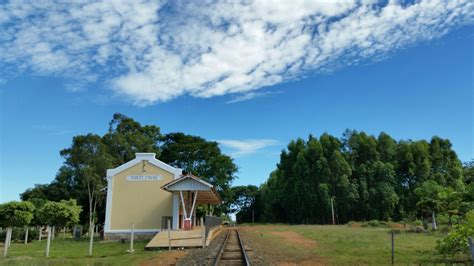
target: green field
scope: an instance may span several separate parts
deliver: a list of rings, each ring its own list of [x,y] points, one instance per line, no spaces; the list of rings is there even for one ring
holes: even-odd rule
[[[340,265],[386,265],[391,263],[391,249],[390,228],[376,227],[360,227],[356,224],[354,228],[346,225],[337,226],[305,225],[286,225],[273,224],[269,225],[248,225],[239,227],[245,242],[250,246],[263,264],[269,264]],[[9,255],[7,259],[0,258],[0,265],[166,265],[175,264],[178,259],[186,255],[186,251],[144,251],[145,241],[135,241],[135,253],[128,254],[129,243],[109,242],[95,242],[93,257],[87,257],[88,245],[87,239],[76,241],[69,239],[56,238],[51,245],[50,258],[46,259],[44,255],[47,241],[34,241],[26,245],[21,243],[13,243],[9,250]],[[411,264],[424,264],[467,263],[468,257],[444,258],[435,251],[436,241],[443,235],[430,233],[411,233],[400,228],[400,232],[395,235],[395,263],[404,265]],[[0,248],[3,256],[3,244]]]
[[[3,260],[3,242],[0,248],[1,252],[0,264],[3,265],[142,265],[155,265],[162,262],[165,264],[173,264],[178,258],[183,256],[186,252],[178,251],[145,251],[144,247],[148,241],[135,241],[134,246],[135,253],[131,254],[126,251],[130,248],[130,243],[108,242],[94,242],[93,257],[87,257],[88,249],[88,243],[87,239],[76,241],[69,239],[56,238],[51,244],[50,255],[48,259],[45,256],[46,240],[41,242],[35,241],[26,245],[22,243],[12,243],[8,251],[8,258]]]
[[[287,264],[318,264],[322,265],[361,264],[382,265],[391,264],[391,243],[390,228],[350,227],[346,225],[342,226],[298,225],[293,226],[287,225],[257,225],[241,227],[242,234],[261,259],[268,264],[276,264],[280,263]],[[430,264],[459,262],[464,264],[469,258],[465,257],[445,258],[437,254],[435,249],[437,241],[442,235],[429,233],[410,233],[401,229],[401,233],[395,234],[395,264]]]

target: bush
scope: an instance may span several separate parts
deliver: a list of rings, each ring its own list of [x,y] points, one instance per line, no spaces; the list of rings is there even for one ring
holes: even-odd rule
[[[358,224],[358,223],[354,221],[350,221],[346,224],[350,227],[352,227]]]
[[[362,227],[389,227],[388,223],[383,221],[373,220],[367,222],[362,224]]]
[[[460,253],[464,254],[468,254],[469,252],[468,239],[467,241],[468,236],[474,236],[474,210],[470,210],[466,215],[466,221],[460,225],[456,225],[452,231],[448,233],[446,237],[438,241],[437,248],[440,254],[454,256]]]

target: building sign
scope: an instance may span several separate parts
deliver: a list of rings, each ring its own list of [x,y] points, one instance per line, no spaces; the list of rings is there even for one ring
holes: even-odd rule
[[[135,175],[131,175],[133,176],[127,176],[127,181],[157,181],[162,180],[162,176],[157,175],[143,176]]]

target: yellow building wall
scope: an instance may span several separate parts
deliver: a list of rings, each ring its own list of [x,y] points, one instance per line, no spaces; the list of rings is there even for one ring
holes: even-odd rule
[[[113,177],[112,194],[112,204],[110,224],[111,230],[129,230],[133,221],[135,224],[135,229],[161,229],[162,216],[172,216],[172,193],[165,191],[160,187],[174,179],[173,174],[155,166],[147,162],[145,166],[145,172],[143,172],[143,164],[141,162],[117,174]],[[163,179],[156,181],[128,181],[126,177],[135,175],[142,176],[159,175]]]

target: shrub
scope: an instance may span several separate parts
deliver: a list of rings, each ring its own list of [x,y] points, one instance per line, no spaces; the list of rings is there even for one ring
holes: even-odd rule
[[[388,223],[384,221],[372,220],[362,224],[362,227],[389,227]]]
[[[352,227],[358,223],[354,221],[350,221],[346,224],[350,227]]]
[[[468,239],[467,241],[468,236],[474,236],[474,210],[470,210],[466,215],[466,221],[460,225],[456,225],[452,231],[448,233],[446,237],[438,241],[437,248],[440,254],[453,256],[460,253],[466,254],[469,252]]]

